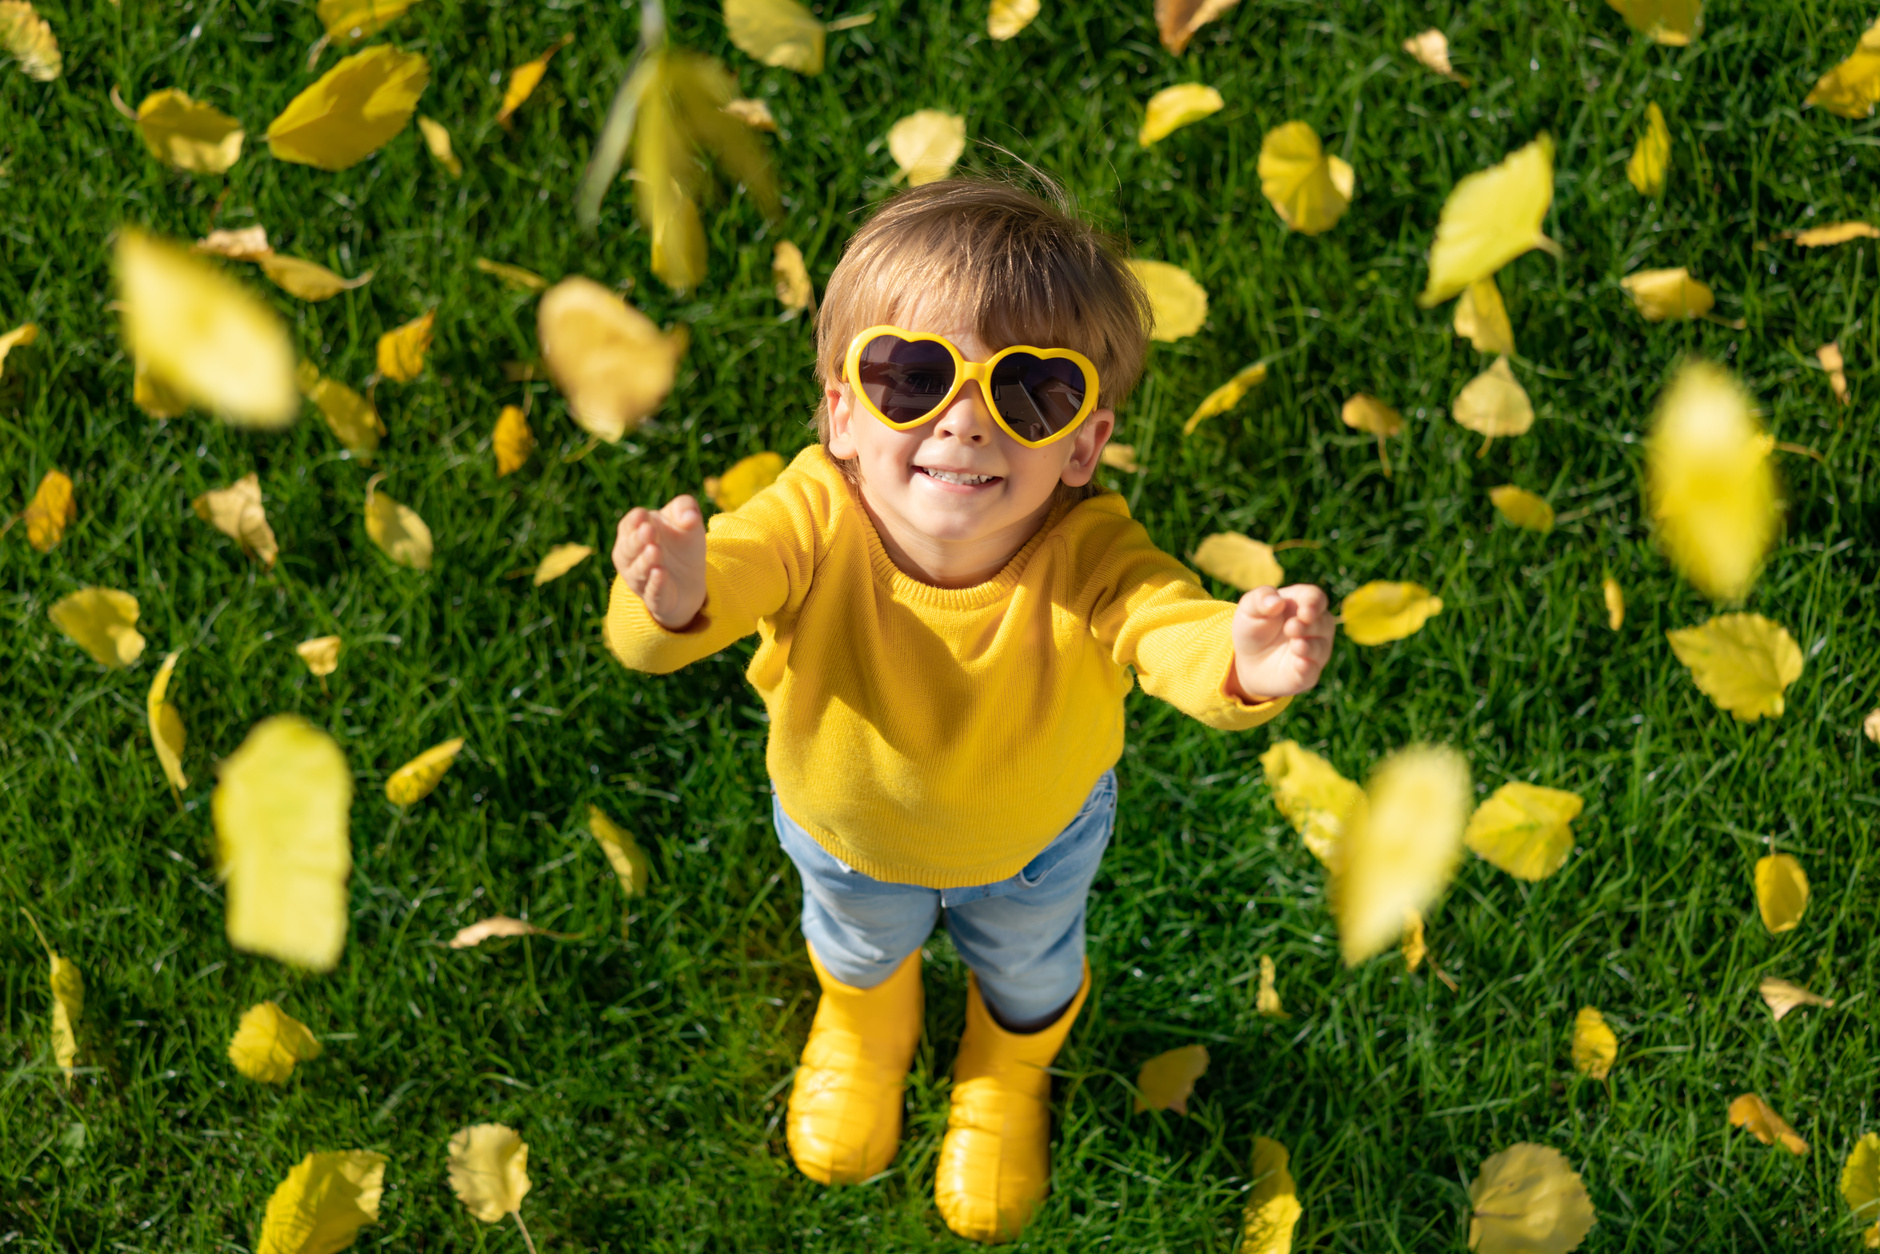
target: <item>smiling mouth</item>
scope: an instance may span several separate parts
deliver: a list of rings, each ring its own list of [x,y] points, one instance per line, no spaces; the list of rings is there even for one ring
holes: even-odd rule
[[[961,486],[978,486],[997,481],[1001,477],[994,475],[978,475],[941,469],[916,466],[915,470],[941,482]]]

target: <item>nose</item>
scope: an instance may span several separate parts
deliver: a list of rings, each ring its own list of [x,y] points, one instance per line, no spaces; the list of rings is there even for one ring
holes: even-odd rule
[[[969,380],[938,420],[935,427],[935,434],[946,434],[966,444],[980,446],[990,441],[993,433],[993,423],[979,384],[976,380]]]

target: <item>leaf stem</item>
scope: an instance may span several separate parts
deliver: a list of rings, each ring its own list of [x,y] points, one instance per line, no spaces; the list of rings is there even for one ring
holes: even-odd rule
[[[519,1209],[511,1212],[517,1223],[529,1254],[536,1254],[535,1246],[521,1215]]]

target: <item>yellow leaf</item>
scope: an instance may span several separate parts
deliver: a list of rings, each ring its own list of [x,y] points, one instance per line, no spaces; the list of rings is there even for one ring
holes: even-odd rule
[[[1773,977],[1767,977],[1760,983],[1759,993],[1773,1012],[1774,1020],[1778,1022],[1793,1010],[1805,1005],[1832,1007],[1836,1004],[1832,999],[1822,997],[1796,984]]]
[[[1840,1182],[1840,1192],[1860,1223],[1880,1220],[1880,1133],[1868,1132],[1859,1139],[1846,1160]],[[1869,1229],[1866,1244],[1871,1248],[1880,1244],[1871,1234],[1880,1233],[1880,1222]]]
[[[1553,195],[1553,140],[1544,133],[1494,167],[1465,176],[1451,191],[1442,209],[1429,257],[1430,277],[1417,303],[1425,309],[1455,296],[1474,283],[1491,276],[1509,262],[1536,247],[1557,253],[1559,248],[1540,231]]]
[[[1471,797],[1468,761],[1452,748],[1418,745],[1395,752],[1375,771],[1365,791],[1365,806],[1357,811],[1336,848],[1333,895],[1343,958],[1349,967],[1381,951],[1402,933],[1408,914],[1423,911],[1447,886],[1458,864]]]
[[[1502,485],[1491,490],[1490,494],[1493,505],[1503,518],[1514,525],[1544,534],[1551,532],[1555,519],[1554,510],[1544,499],[1533,493],[1514,485]]]
[[[273,252],[264,226],[257,224],[246,228],[234,229],[219,229],[211,232],[193,246],[193,251],[221,256],[238,261],[257,261]]]
[[[1232,378],[1209,393],[1184,423],[1183,436],[1191,434],[1203,421],[1232,409],[1254,387],[1264,382],[1269,372],[1265,363],[1256,363],[1237,372]],[[1188,326],[1192,316],[1192,328],[1181,332],[1182,336],[1198,329],[1206,311],[1206,296],[1196,284],[1194,291],[1200,294],[1199,314],[1177,312],[1172,316],[1178,326]],[[1177,275],[1187,280],[1186,272],[1171,266]],[[1135,266],[1158,265],[1163,263],[1131,262]],[[1161,326],[1161,306],[1157,306],[1157,327]],[[1181,335],[1170,335],[1162,338],[1175,339]],[[1152,291],[1152,302],[1157,298]]]
[[[118,233],[115,257],[118,291],[124,307],[124,333],[129,349],[159,383],[188,401],[218,412],[231,424],[276,429],[291,424],[299,409],[294,384],[294,353],[285,325],[263,303],[208,262],[171,243],[127,227]]]
[[[82,972],[75,962],[49,950],[50,961],[49,980],[53,998],[52,1017],[52,1042],[55,1061],[65,1072],[69,1084],[78,1058],[77,1026],[82,1014],[84,990]]]
[[[1596,1008],[1588,1006],[1581,1008],[1575,1019],[1571,1045],[1571,1059],[1576,1070],[1594,1080],[1605,1080],[1616,1060],[1618,1045],[1617,1037]]]
[[[534,586],[539,587],[562,576],[593,554],[594,550],[591,546],[569,543],[555,545],[539,563],[533,578]]]
[[[270,280],[293,296],[312,302],[324,301],[342,292],[360,287],[374,277],[370,271],[354,279],[345,279],[326,267],[305,260],[276,253],[270,253],[255,260]]]
[[[499,478],[519,470],[529,459],[535,446],[534,436],[521,407],[510,405],[502,409],[492,435],[492,447],[496,459]]]
[[[1468,86],[1468,81],[1455,73],[1451,65],[1447,38],[1442,31],[1432,28],[1404,40],[1403,49],[1427,68],[1464,86]]]
[[[1502,356],[1463,388],[1454,401],[1451,414],[1458,424],[1486,437],[1478,456],[1485,456],[1493,438],[1522,435],[1530,429],[1534,420],[1534,411],[1529,397],[1512,372],[1507,357]]]
[[[66,528],[77,519],[77,511],[72,480],[61,471],[51,470],[43,476],[23,514],[29,543],[37,552],[46,553],[61,541]]]
[[[763,64],[807,75],[817,75],[823,70],[825,53],[825,26],[796,0],[723,0],[723,15],[731,42],[739,49]]]
[[[560,939],[570,939],[566,934],[551,932],[526,921],[505,916],[493,916],[478,921],[459,930],[448,943],[452,949],[462,949],[474,947],[491,938],[509,938],[542,935]]]
[[[430,65],[422,54],[402,52],[389,45],[378,45],[345,58],[299,94],[271,124],[267,132],[271,152],[279,160],[306,164],[330,171],[348,169],[382,147],[406,127],[430,78]]]
[[[386,432],[383,422],[370,402],[355,390],[334,380],[322,378],[310,364],[302,362],[299,373],[299,382],[309,400],[313,402],[334,434],[363,466],[369,466],[374,458],[380,439]]]
[[[496,118],[499,124],[507,125],[515,112],[531,95],[545,75],[550,59],[562,48],[572,41],[573,35],[567,32],[538,57],[513,70]]]
[[[548,281],[541,276],[523,268],[478,257],[473,263],[478,271],[497,277],[511,286],[525,290],[538,292],[548,288]]]
[[[1647,445],[1647,487],[1659,543],[1681,573],[1713,600],[1738,600],[1748,593],[1774,540],[1779,517],[1775,476],[1769,457],[1775,444],[1756,423],[1749,394],[1732,374],[1713,364],[1695,361],[1681,368],[1661,400]]]
[[[1581,1178],[1557,1150],[1531,1143],[1518,1143],[1486,1160],[1469,1190],[1472,1211],[1468,1247],[1477,1254],[1564,1254],[1578,1247],[1597,1220]]]
[[[411,8],[418,0],[319,0],[315,10],[329,38],[335,40],[357,41],[375,33],[389,25]]]
[[[1284,740],[1271,747],[1259,758],[1276,806],[1302,838],[1309,851],[1328,869],[1336,865],[1338,847],[1347,829],[1365,803],[1364,791],[1357,783],[1342,776],[1325,759],[1304,749],[1292,740]]]
[[[1780,716],[1784,711],[1784,691],[1803,671],[1803,656],[1796,642],[1783,627],[1759,614],[1737,613],[1716,616],[1700,626],[1669,631],[1665,634],[1679,660],[1690,669],[1694,682],[1719,708],[1729,712],[1740,721],[1751,722],[1765,716]]]
[[[209,491],[194,499],[193,508],[197,516],[239,543],[245,553],[257,557],[267,566],[272,567],[278,555],[278,543],[265,515],[258,475],[251,473],[227,488]]]
[[[417,124],[426,147],[436,161],[454,178],[461,178],[463,170],[462,163],[454,153],[452,139],[449,130],[440,123],[426,116],[418,115]]]
[[[218,872],[227,882],[227,935],[233,946],[317,971],[331,971],[343,950],[349,921],[347,882],[351,867],[349,823],[353,781],[342,752],[332,738],[297,715],[276,715],[256,724],[238,750],[220,763],[212,806],[216,833]]]
[[[1804,106],[1819,104],[1840,116],[1858,119],[1872,116],[1875,103],[1880,101],[1880,21],[1876,21],[1861,36],[1852,54],[1821,77],[1804,101]]]
[[[720,107],[722,111],[753,129],[776,133],[777,123],[767,104],[762,100],[747,98],[737,98]]]
[[[1355,171],[1340,158],[1324,154],[1318,135],[1306,122],[1294,120],[1273,128],[1264,135],[1257,165],[1264,195],[1289,229],[1312,236],[1331,229],[1346,211],[1355,191]]]
[[[1629,26],[1660,44],[1670,46],[1687,46],[1701,26],[1701,0],[1608,0],[1608,4],[1623,16]]]
[[[1809,884],[1801,865],[1793,856],[1776,853],[1759,859],[1754,871],[1754,882],[1759,912],[1766,927],[1773,935],[1793,930],[1798,926],[1809,900]]]
[[[1259,959],[1259,981],[1256,996],[1256,1011],[1263,1016],[1283,1020],[1291,1018],[1283,1009],[1276,985],[1276,964],[1269,955],[1261,955]]]
[[[630,897],[645,894],[650,883],[650,861],[631,833],[622,828],[597,807],[590,806],[588,812],[589,830],[603,849],[617,876],[626,895]]]
[[[1876,743],[1880,743],[1880,707],[1868,714],[1862,725],[1863,731],[1867,738]]]
[[[1609,629],[1616,632],[1620,630],[1623,624],[1625,615],[1625,601],[1622,588],[1616,580],[1608,576],[1602,580],[1602,592],[1608,616]]]
[[[1714,293],[1706,284],[1692,278],[1685,267],[1639,271],[1621,278],[1620,284],[1631,298],[1636,309],[1646,320],[1656,322],[1675,318],[1687,320],[1702,317],[1714,307]]]
[[[1808,1143],[1757,1094],[1745,1093],[1733,1100],[1728,1109],[1728,1121],[1733,1126],[1743,1127],[1765,1145],[1780,1143],[1786,1150],[1797,1156],[1805,1156],[1809,1151]]]
[[[1570,823],[1582,812],[1583,799],[1571,792],[1514,781],[1502,785],[1473,812],[1464,837],[1471,851],[1498,868],[1523,880],[1536,881],[1549,877],[1561,868],[1574,845]]]
[[[334,1254],[353,1245],[360,1227],[378,1223],[386,1156],[368,1150],[309,1153],[275,1189],[267,1206],[255,1254]]]
[[[1627,179],[1641,195],[1660,196],[1664,191],[1672,138],[1660,107],[1655,103],[1648,104],[1645,130],[1640,134],[1626,166]]]
[[[42,82],[56,81],[62,71],[62,54],[49,25],[26,0],[0,0],[0,46],[17,61],[21,69],[29,78]]]
[[[1006,41],[1014,37],[1033,21],[1040,13],[1040,0],[991,0],[987,26],[989,37],[995,41]]]
[[[1854,221],[1830,224],[1796,233],[1793,238],[1797,245],[1805,247],[1819,247],[1836,245],[1860,238],[1880,238],[1880,229],[1866,222]]]
[[[1242,1218],[1242,1237],[1238,1254],[1291,1254],[1293,1233],[1304,1211],[1297,1199],[1295,1182],[1289,1171],[1289,1153],[1283,1144],[1262,1136],[1255,1136],[1250,1175],[1253,1183]]]
[[[297,654],[315,677],[323,678],[336,670],[342,643],[340,636],[330,635],[306,640],[296,646]]]
[[[179,793],[188,788],[188,780],[181,767],[180,759],[185,746],[185,729],[178,708],[166,699],[168,687],[179,655],[181,651],[169,653],[163,661],[147,693],[146,704],[147,721],[162,770],[173,788]]]
[[[813,313],[815,299],[814,288],[801,251],[794,243],[786,240],[778,240],[773,251],[772,273],[777,300],[788,309],[795,311],[809,310]]]
[[[426,357],[431,346],[436,313],[434,309],[392,330],[382,333],[377,342],[376,356],[378,371],[383,377],[402,382],[412,381],[423,371]]]
[[[890,128],[887,139],[888,150],[899,167],[896,179],[906,178],[910,186],[917,186],[947,178],[964,152],[966,124],[963,117],[932,109],[922,109],[901,119]]]
[[[241,155],[246,134],[238,120],[205,103],[197,103],[181,90],[167,89],[149,94],[139,105],[136,113],[137,127],[150,154],[165,165],[195,173],[222,174],[232,167]]]
[[[364,513],[365,526],[369,537],[394,563],[419,570],[430,570],[434,553],[433,537],[429,527],[416,512],[376,489],[379,475],[368,482]]]
[[[1167,342],[1179,340],[1200,330],[1206,318],[1208,303],[1207,292],[1183,269],[1170,263],[1132,258],[1128,264],[1149,299],[1152,313],[1151,339]]]
[[[531,1186],[527,1173],[528,1146],[513,1129],[501,1124],[478,1124],[458,1130],[449,1141],[449,1179],[453,1192],[474,1217],[487,1223],[497,1223],[510,1213],[518,1211]]]
[[[1415,972],[1427,956],[1424,919],[1418,911],[1410,911],[1406,916],[1400,942],[1401,951],[1408,971]]]
[[[1837,342],[1830,342],[1817,349],[1816,354],[1819,363],[1829,377],[1831,388],[1838,401],[1844,406],[1851,402],[1845,370],[1845,360]]]
[[[1146,107],[1145,117],[1139,131],[1139,145],[1147,147],[1164,138],[1175,130],[1213,114],[1224,107],[1224,100],[1216,88],[1197,83],[1187,83],[1164,88],[1151,97]]]
[[[140,658],[146,639],[134,629],[139,615],[139,604],[132,594],[114,589],[87,587],[63,597],[50,608],[49,616],[56,626],[102,665],[111,668],[128,666]]]
[[[665,335],[646,316],[606,288],[586,278],[573,277],[558,284],[542,297],[538,313],[538,334],[544,358],[578,425],[592,434],[612,444],[637,427],[661,405],[672,386],[688,339],[682,329]]]
[[[1372,581],[1351,592],[1339,609],[1346,634],[1355,644],[1377,645],[1405,638],[1418,632],[1428,619],[1442,612],[1443,602],[1420,585],[1410,582]]]
[[[26,323],[4,334],[0,334],[0,376],[4,376],[4,363],[12,348],[30,346],[37,339],[39,327],[33,323]]]
[[[1137,460],[1135,446],[1111,442],[1106,442],[1100,455],[1100,460],[1103,465],[1128,473],[1139,473],[1141,468]]]
[[[1283,582],[1284,572],[1271,547],[1240,533],[1222,533],[1206,537],[1197,547],[1192,557],[1193,564],[1203,572],[1244,592],[1263,586],[1278,588]]]
[[[1239,0],[1155,0],[1154,15],[1162,43],[1169,52],[1180,55],[1201,26],[1217,17],[1236,4]]]
[[[461,736],[440,743],[424,751],[398,768],[388,777],[385,787],[385,795],[390,802],[401,807],[409,807],[429,795],[438,785],[451,767],[465,742]]]
[[[321,1056],[323,1048],[305,1025],[287,1014],[274,1001],[263,1001],[245,1010],[228,1047],[228,1058],[241,1074],[262,1083],[281,1084],[287,1080],[298,1062],[311,1061]]]
[[[1134,1110],[1139,1113],[1149,1109],[1170,1110],[1186,1116],[1187,1102],[1197,1080],[1205,1073],[1209,1063],[1208,1051],[1202,1045],[1189,1045],[1164,1052],[1146,1061],[1139,1070],[1136,1086],[1139,1091],[1134,1103]]]
[[[1456,333],[1468,339],[1477,351],[1507,356],[1515,353],[1512,328],[1504,303],[1493,275],[1472,283],[1464,289],[1457,303],[1453,324]]]
[[[137,357],[135,364],[133,399],[135,404],[153,418],[164,419],[178,417],[187,411],[188,403],[169,384],[151,373],[145,360]]]
[[[777,480],[784,468],[784,460],[780,454],[768,450],[741,459],[720,477],[708,478],[705,483],[706,494],[720,510],[736,510],[762,490]]]

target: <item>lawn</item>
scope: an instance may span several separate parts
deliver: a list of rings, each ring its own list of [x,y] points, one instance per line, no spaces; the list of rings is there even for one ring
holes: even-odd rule
[[[969,170],[1044,169],[1142,256],[1186,266],[1212,297],[1201,333],[1154,349],[1146,381],[1119,417],[1142,473],[1103,472],[1162,546],[1181,555],[1220,530],[1319,543],[1283,552],[1289,575],[1341,598],[1368,579],[1419,580],[1446,605],[1419,635],[1372,649],[1341,640],[1321,687],[1258,732],[1219,734],[1134,694],[1117,829],[1090,911],[1095,992],[1058,1065],[1054,1193],[1024,1239],[1033,1250],[1230,1250],[1259,1133],[1289,1146],[1304,1212],[1297,1248],[1370,1253],[1464,1248],[1468,1183],[1484,1158],[1519,1140],[1555,1146],[1581,1171],[1599,1214],[1587,1251],[1859,1249],[1837,1182],[1852,1142],[1877,1128],[1880,752],[1859,730],[1880,697],[1880,297],[1873,240],[1804,252],[1782,231],[1872,214],[1880,128],[1799,105],[1874,15],[1848,0],[1712,2],[1690,47],[1649,44],[1600,1],[1242,0],[1175,58],[1159,45],[1147,3],[1054,4],[1009,44],[986,39],[984,2],[879,4],[875,23],[834,35],[821,77],[766,68],[731,47],[715,5],[676,5],[674,39],[717,56],[776,114],[782,219],[729,192],[708,207],[709,276],[683,297],[655,280],[624,183],[591,238],[574,225],[574,190],[638,29],[637,5],[557,0],[535,7],[424,0],[382,37],[433,60],[421,111],[453,129],[466,174],[452,181],[411,131],[339,174],[272,160],[260,133],[300,88],[320,25],[309,3],[44,0],[67,70],[50,84],[0,66],[0,326],[41,325],[0,377],[0,489],[11,517],[50,468],[75,478],[78,521],[43,557],[13,528],[0,556],[0,1251],[248,1250],[272,1187],[309,1151],[366,1147],[389,1155],[382,1219],[359,1248],[522,1250],[516,1227],[479,1225],[445,1185],[445,1140],[465,1123],[504,1121],[529,1141],[528,1225],[542,1252],[957,1249],[930,1200],[966,978],[943,933],[929,944],[928,1017],[894,1169],[862,1187],[826,1190],[795,1173],[783,1141],[783,1104],[817,995],[797,924],[799,885],[769,826],[763,715],[734,650],[665,679],[624,672],[600,640],[610,569],[600,556],[541,589],[524,577],[552,543],[610,545],[615,520],[766,448],[789,455],[813,440],[812,329],[772,295],[772,241],[798,242],[820,287],[866,207],[891,191],[886,128],[921,106],[966,116]],[[375,392],[390,434],[373,469],[437,534],[432,572],[394,567],[367,539],[360,515],[368,476],[311,410],[281,435],[140,413],[115,322],[108,236],[126,222],[183,239],[260,222],[279,248],[373,281],[323,304],[300,303],[245,272],[328,375],[363,387],[378,334],[436,307],[438,339],[425,375]],[[1432,740],[1467,752],[1479,791],[1526,779],[1586,797],[1567,867],[1527,885],[1471,857],[1428,920],[1431,961],[1413,975],[1394,951],[1350,971],[1340,962],[1321,869],[1273,806],[1257,757],[1289,736],[1360,780],[1392,748]],[[1642,433],[1670,369],[1693,353],[1738,372],[1776,438],[1819,455],[1780,454],[1787,527],[1746,607],[1782,622],[1808,658],[1781,717],[1739,724],[1699,693],[1663,637],[1714,612],[1656,551],[1641,501]],[[277,712],[299,712],[337,738],[355,775],[351,938],[335,972],[311,976],[229,947],[213,862],[213,764]],[[1545,129],[1558,141],[1552,238],[1500,274],[1538,422],[1487,452],[1446,411],[1486,361],[1414,300],[1448,189]],[[653,424],[593,450],[550,384],[506,381],[503,362],[536,358],[534,298],[472,268],[477,257],[619,285],[657,322],[692,328],[679,384]],[[1357,169],[1358,199],[1331,233],[1290,236],[1259,192],[1261,133],[1301,117]],[[107,96],[177,86],[244,120],[250,149],[225,178],[159,167]],[[91,583],[133,591],[151,645],[135,668],[106,672],[50,625],[49,605]],[[239,1077],[224,1052],[242,1009],[269,997],[309,1024],[327,1050],[276,1090]],[[190,512],[194,496],[258,471],[282,556],[270,573]],[[21,906],[86,976],[82,1066],[69,1087],[51,1058],[46,961]],[[1617,285],[1633,269],[1682,265],[1717,289],[1716,321],[1646,324]],[[1135,1069],[1153,1053],[1198,1041],[1213,1057],[1186,1116],[1131,1113]],[[145,731],[144,689],[172,649],[191,786],[173,801]],[[1772,849],[1801,859],[1815,892],[1800,928],[1772,937],[1757,916],[1750,867]],[[1226,109],[1144,151],[1135,139],[1146,97],[1185,80],[1217,86]],[[637,833],[655,868],[651,894],[626,900],[585,824],[592,803]],[[459,734],[468,747],[440,788],[401,819],[382,784],[411,755]],[[1673,165],[1663,199],[1639,197],[1623,167],[1649,101],[1670,120]],[[1567,1042],[1579,1006],[1601,1007],[1621,1041],[1608,1083],[1575,1073]],[[1730,1098],[1758,1091],[1813,1145],[1797,1158],[1725,1125]],[[1361,390],[1404,411],[1391,479],[1338,407]],[[527,403],[542,446],[524,471],[498,479],[489,434],[501,405]],[[1497,520],[1487,490],[1507,482],[1544,494],[1567,520],[1544,537]],[[505,73],[573,31],[511,132],[494,122]],[[1272,376],[1232,413],[1180,434],[1199,398],[1256,359]],[[450,949],[457,928],[499,912],[572,934]],[[1415,64],[1399,45],[1429,25],[1446,30],[1465,89]],[[1773,1023],[1755,988],[1774,974],[1838,1000]],[[347,648],[325,692],[292,646],[332,632]],[[1854,404],[1837,407],[1812,353],[1830,339],[1845,350]],[[1289,1021],[1256,1013],[1258,956],[1274,957]],[[1626,587],[1627,622],[1607,628],[1602,576]]]

